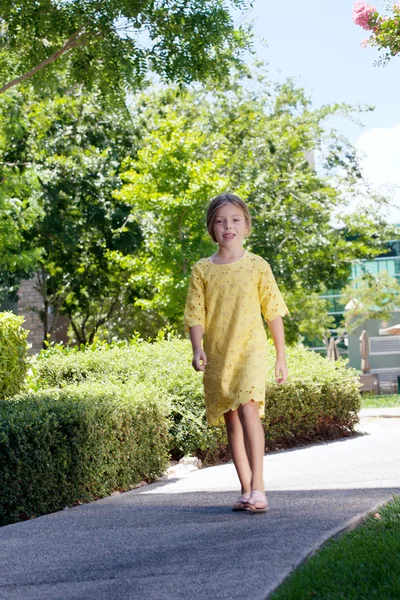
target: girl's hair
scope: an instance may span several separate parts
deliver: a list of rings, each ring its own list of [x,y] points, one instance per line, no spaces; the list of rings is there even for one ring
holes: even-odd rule
[[[226,194],[221,194],[212,199],[207,211],[207,220],[206,218],[208,232],[214,242],[217,243],[214,233],[214,226],[217,210],[225,204],[232,204],[241,209],[245,218],[250,234],[251,228],[251,216],[248,208],[244,201],[239,197],[233,194],[225,193]]]

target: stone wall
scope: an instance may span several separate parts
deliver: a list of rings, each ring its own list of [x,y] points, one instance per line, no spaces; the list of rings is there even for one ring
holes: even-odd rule
[[[18,302],[7,298],[0,304],[0,311],[10,311],[25,318],[23,325],[25,329],[29,330],[28,341],[31,353],[38,353],[43,348],[44,334],[44,329],[43,324],[40,319],[40,313],[43,308],[43,301],[41,296],[36,289],[37,279],[37,274],[32,279],[26,280],[22,280],[18,292]],[[65,345],[69,344],[68,332],[70,324],[69,318],[64,315],[58,315],[56,326],[52,334],[52,341],[57,342],[61,342]],[[53,314],[49,313],[49,325],[51,325]]]

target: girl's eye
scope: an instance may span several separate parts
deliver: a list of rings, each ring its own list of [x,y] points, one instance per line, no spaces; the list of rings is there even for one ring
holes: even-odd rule
[[[232,219],[235,221],[240,221],[240,219]],[[214,221],[217,223],[222,223],[222,221]]]

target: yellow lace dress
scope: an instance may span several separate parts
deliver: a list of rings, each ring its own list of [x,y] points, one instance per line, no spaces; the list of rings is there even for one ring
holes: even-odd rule
[[[223,413],[236,409],[241,405],[253,400],[259,403],[260,416],[264,416],[267,347],[267,338],[261,315],[268,321],[289,313],[268,263],[261,257],[245,250],[244,255],[237,261],[226,265],[212,263],[208,258],[202,258],[193,266],[190,278],[184,316],[185,332],[191,327],[200,324],[204,331],[203,346],[207,359],[203,380],[204,386],[207,420],[210,425],[217,425],[224,422]]]

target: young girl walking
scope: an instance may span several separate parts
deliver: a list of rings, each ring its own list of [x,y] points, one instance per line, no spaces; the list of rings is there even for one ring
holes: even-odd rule
[[[226,424],[230,452],[241,484],[241,496],[233,507],[233,511],[265,512],[268,507],[263,478],[263,460],[265,448],[264,432],[260,419],[264,414],[267,349],[267,340],[261,314],[267,322],[276,350],[275,375],[277,383],[284,383],[287,378],[283,323],[282,318],[288,311],[268,263],[261,257],[243,249],[243,241],[251,232],[251,217],[247,206],[238,196],[231,194],[221,194],[212,200],[207,210],[207,229],[213,241],[218,244],[218,250],[210,257],[199,259],[192,268],[184,314],[185,330],[189,332],[193,350],[193,366],[195,370],[204,372],[204,386],[207,420],[210,425]]]

